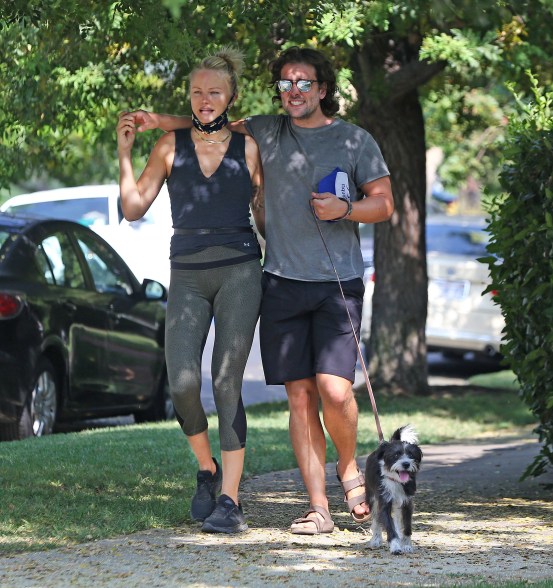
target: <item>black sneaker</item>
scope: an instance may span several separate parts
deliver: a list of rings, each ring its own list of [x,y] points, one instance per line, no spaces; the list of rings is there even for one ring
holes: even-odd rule
[[[213,458],[216,468],[215,475],[208,470],[201,470],[197,472],[197,487],[196,492],[192,499],[191,506],[191,516],[194,521],[204,521],[214,511],[216,504],[216,494],[220,492],[222,483],[222,472],[217,460]]]
[[[204,522],[201,529],[203,532],[218,533],[237,533],[247,531],[248,527],[240,504],[237,506],[233,500],[228,496],[223,493],[219,498],[214,511]]]

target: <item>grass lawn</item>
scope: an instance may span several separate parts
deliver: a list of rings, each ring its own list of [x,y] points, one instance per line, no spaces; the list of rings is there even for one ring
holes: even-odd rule
[[[196,469],[194,459],[176,422],[97,429],[0,444],[0,552],[5,553],[43,549],[125,534],[145,529],[176,526],[187,520],[190,500],[194,490]],[[446,393],[426,397],[410,398],[376,397],[384,435],[388,438],[398,426],[411,423],[418,429],[421,443],[426,444],[508,433],[533,424],[534,419],[514,390],[483,391],[479,384],[478,390]],[[249,406],[245,476],[296,467],[288,435],[288,415],[286,402]],[[373,450],[378,441],[368,395],[359,391],[360,418],[358,455],[363,455]],[[217,421],[212,415],[209,422],[213,447],[218,448]],[[330,443],[328,461],[336,459]]]

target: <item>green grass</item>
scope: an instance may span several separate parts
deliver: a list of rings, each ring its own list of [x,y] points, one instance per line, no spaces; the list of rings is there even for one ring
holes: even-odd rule
[[[480,374],[469,378],[469,383],[478,386],[496,389],[500,389],[517,391],[519,389],[519,385],[513,372],[509,370],[500,371],[486,374]]]
[[[176,526],[187,520],[190,499],[195,487],[195,461],[177,424],[173,422],[97,429],[0,444],[0,552],[28,551],[56,547],[148,529]],[[389,437],[398,426],[411,422],[418,429],[421,443],[434,443],[503,433],[533,424],[534,420],[514,391],[478,391],[413,398],[376,397],[385,436]],[[245,476],[296,467],[288,436],[288,416],[286,402],[248,407],[248,440]],[[378,443],[368,395],[359,393],[360,408],[359,456],[370,452]],[[217,421],[213,415],[209,420],[213,448],[218,448]],[[336,458],[329,443],[328,462]]]

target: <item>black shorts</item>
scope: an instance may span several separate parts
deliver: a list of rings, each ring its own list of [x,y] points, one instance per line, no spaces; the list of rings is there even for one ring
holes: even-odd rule
[[[357,357],[357,347],[338,282],[311,282],[292,280],[264,272],[260,325],[260,345],[266,383],[272,385],[312,377],[320,373],[336,375],[354,382]],[[359,337],[364,289],[362,278],[341,282],[357,338]]]

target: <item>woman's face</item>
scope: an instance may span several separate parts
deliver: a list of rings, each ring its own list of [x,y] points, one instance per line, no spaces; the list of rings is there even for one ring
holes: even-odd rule
[[[230,82],[226,73],[213,70],[203,69],[193,73],[190,82],[190,90],[191,106],[192,110],[201,123],[206,124],[212,121],[224,112],[231,98],[231,91]]]

